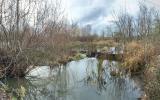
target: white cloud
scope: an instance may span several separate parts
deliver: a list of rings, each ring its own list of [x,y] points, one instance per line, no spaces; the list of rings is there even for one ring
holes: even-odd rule
[[[111,15],[109,15],[105,17],[104,16],[104,21],[110,23],[111,23],[118,20],[118,18],[117,18],[110,14]]]
[[[160,0],[146,0],[146,3],[152,7],[154,7],[160,10]]]
[[[113,9],[112,10],[117,13],[122,13],[120,12],[125,11],[132,15],[134,15],[139,11],[139,7],[138,4],[139,4],[138,0],[117,0],[113,3],[112,7]]]
[[[125,8],[125,4],[126,6],[126,11],[130,14],[135,15],[138,11],[138,0],[63,0],[64,6],[65,6],[65,10],[68,14],[68,19],[71,20],[76,21],[80,21],[78,22],[82,24],[81,25],[91,24],[95,30],[98,30],[103,27],[110,24],[113,21],[118,19],[111,16],[113,15],[113,11],[117,13],[118,13]]]

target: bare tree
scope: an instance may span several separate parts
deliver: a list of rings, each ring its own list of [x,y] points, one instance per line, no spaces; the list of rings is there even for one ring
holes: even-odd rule
[[[153,21],[154,9],[148,9],[146,5],[141,3],[140,6],[140,11],[138,15],[137,24],[137,33],[138,31],[137,35],[141,36],[139,37],[146,36],[147,36],[151,33]]]

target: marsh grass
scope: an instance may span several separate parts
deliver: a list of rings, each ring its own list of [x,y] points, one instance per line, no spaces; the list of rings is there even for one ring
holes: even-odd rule
[[[155,53],[155,49],[153,45],[151,44],[147,44],[147,45],[141,42],[133,41],[131,42],[127,44],[126,43],[125,49],[125,53],[122,66],[127,70],[130,72],[134,73],[135,72],[139,72],[145,69],[146,65],[150,63],[151,59],[153,58]]]

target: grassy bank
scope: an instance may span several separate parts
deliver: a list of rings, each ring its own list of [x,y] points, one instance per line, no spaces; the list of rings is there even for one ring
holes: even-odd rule
[[[154,48],[153,44],[149,43],[151,44],[146,44],[141,41],[134,41],[127,43],[125,46],[123,62],[123,65],[122,66],[127,70],[133,74],[143,71],[148,65],[149,64],[150,64],[155,55],[155,46]]]
[[[137,76],[141,76],[143,80],[142,80],[144,88],[143,88],[146,94],[144,98],[146,98],[143,100],[159,100],[160,98],[159,94],[160,90],[160,59],[159,54],[157,50],[159,48],[157,48],[158,46],[154,44],[156,42],[149,42],[147,43],[143,41],[145,40],[135,40],[130,42],[128,42],[125,46],[124,52],[125,50],[125,52],[122,65],[122,69],[124,69],[129,73],[132,75]]]

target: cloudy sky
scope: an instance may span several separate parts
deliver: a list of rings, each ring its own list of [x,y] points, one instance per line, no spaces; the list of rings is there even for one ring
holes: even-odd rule
[[[115,14],[116,12],[116,14],[120,13],[120,11],[124,10],[126,7],[127,12],[132,15],[135,15],[138,11],[139,10],[138,7],[139,1],[142,1],[140,0],[61,0],[63,1],[63,5],[64,7],[68,17],[67,17],[70,21],[77,22],[82,26],[87,25],[92,25],[93,30],[96,31],[100,31],[105,27],[108,25],[110,25],[113,20],[117,20],[118,19],[112,16]],[[146,0],[147,3],[154,5],[158,7],[160,6],[160,0]]]

